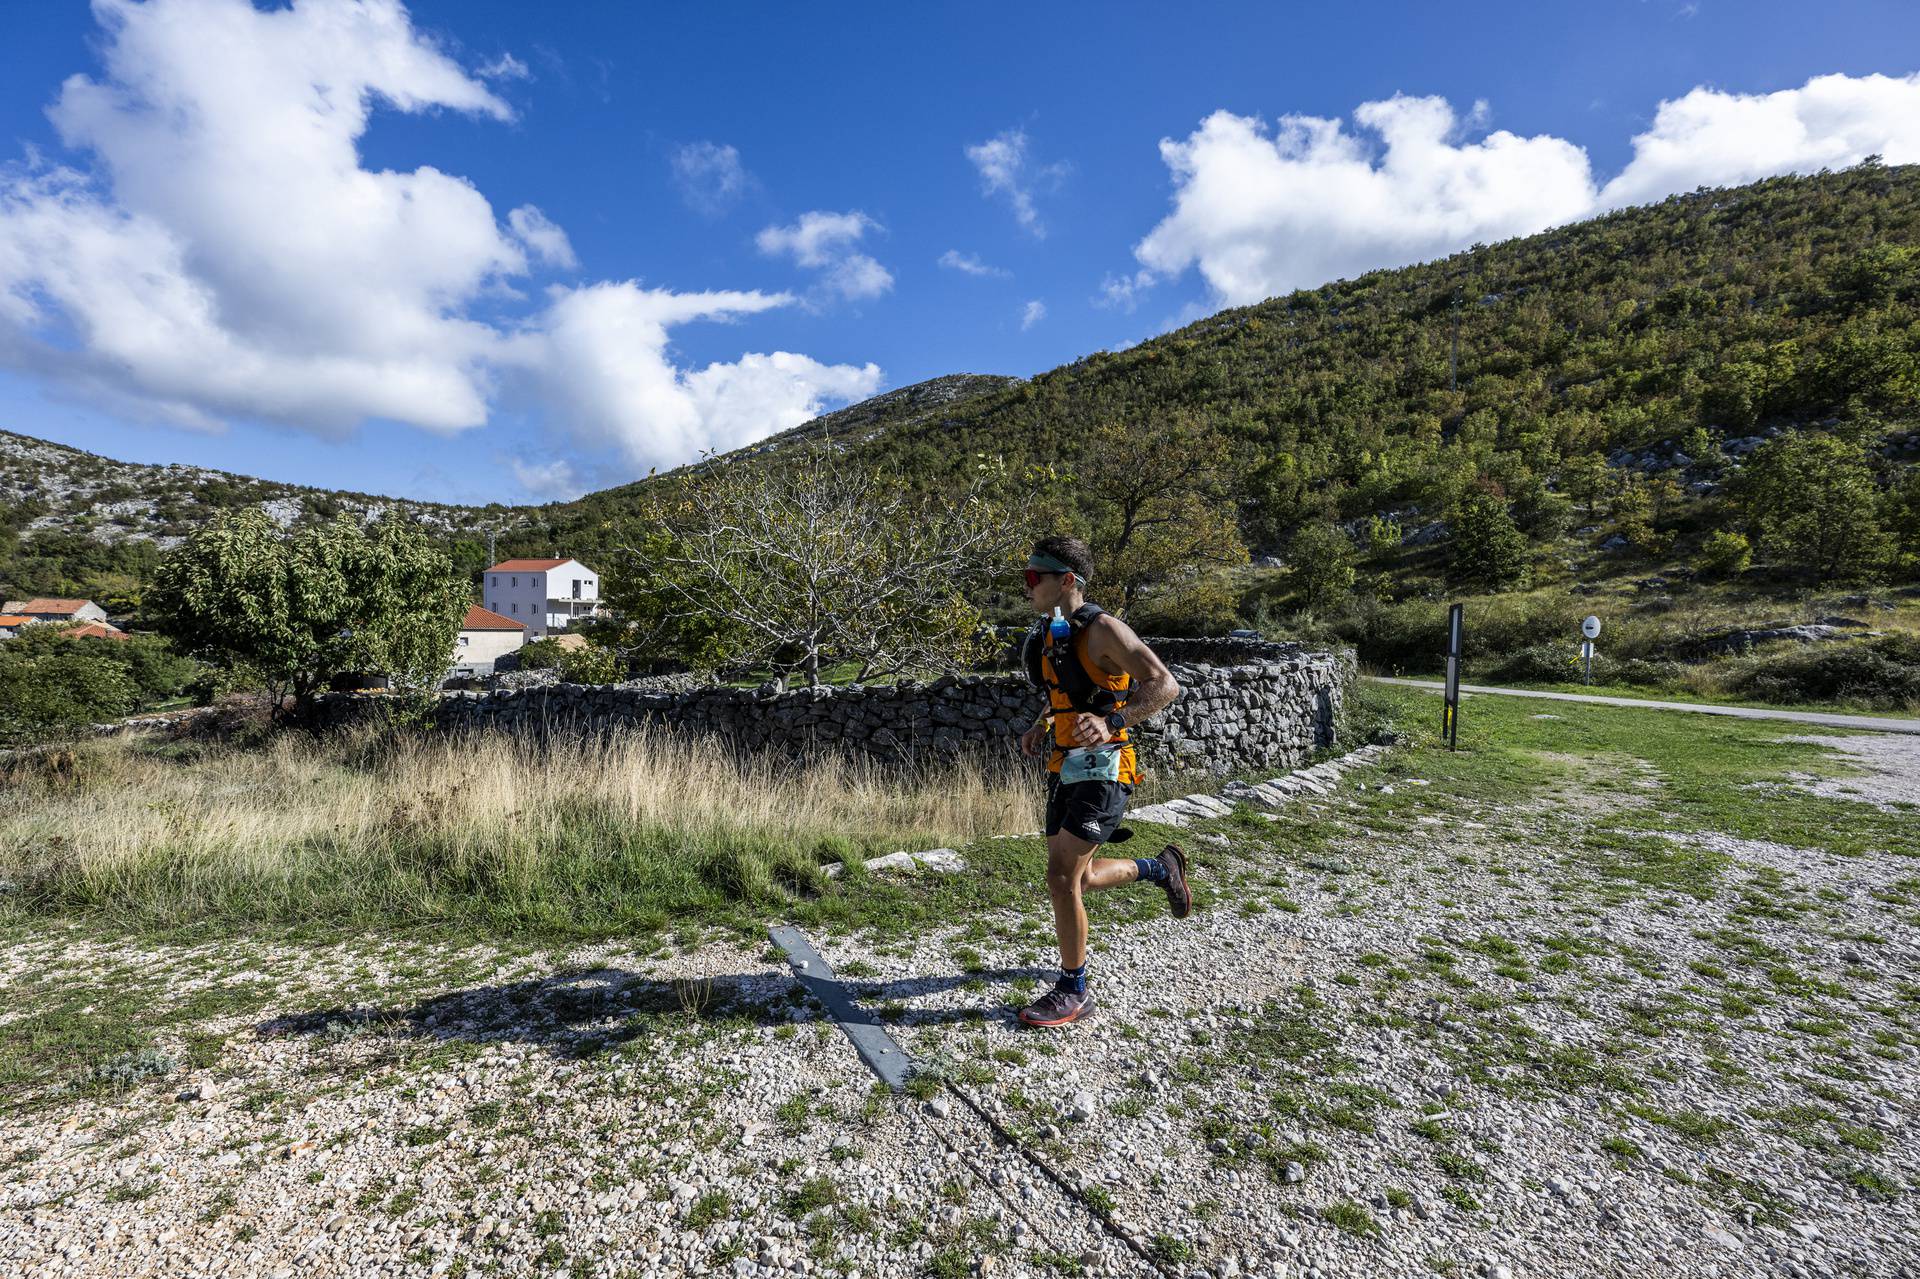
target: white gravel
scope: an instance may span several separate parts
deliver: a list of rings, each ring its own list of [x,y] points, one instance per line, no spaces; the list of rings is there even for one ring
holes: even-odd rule
[[[936,1065],[1176,1273],[1278,1276],[1918,1276],[1920,919],[1912,865],[1698,833],[1678,837],[1732,858],[1710,901],[1621,878],[1612,848],[1580,842],[1622,810],[1661,803],[1655,787],[1468,809],[1395,773],[1391,761],[1299,799],[1353,830],[1311,847],[1283,819],[1194,832],[1205,908],[1185,922],[1137,911],[1139,887],[1095,901],[1094,1019],[1052,1035],[1021,1031],[1012,1010],[1053,973],[1046,915],[995,914],[901,941],[815,935],[814,942],[919,1061]],[[0,1275],[913,1275],[950,1262],[964,1275],[1151,1274],[1151,1269],[952,1096],[877,1099],[845,1040],[788,997],[793,985],[771,951],[724,941],[669,955],[604,945],[531,955],[370,941],[334,948],[104,944],[46,935],[0,949],[0,990],[60,977],[160,982],[166,1000],[258,981],[265,1009],[202,1022],[210,1064],[138,1083],[123,1096],[36,1104],[8,1116],[0,1147]],[[791,1197],[827,1176],[840,1203],[804,1216]],[[5,999],[0,1036],[33,1014],[30,999]],[[1879,1195],[1847,1180],[1862,1168],[1905,1191]]]

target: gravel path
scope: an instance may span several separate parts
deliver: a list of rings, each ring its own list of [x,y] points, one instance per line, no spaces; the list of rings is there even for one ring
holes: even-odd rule
[[[0,951],[0,1035],[23,1033],[45,991],[85,980],[152,994],[155,1008],[231,996],[247,1008],[168,1024],[169,1074],[149,1079],[124,1062],[125,1090],[27,1104],[0,1135],[0,1275],[965,1275],[1580,1276],[1919,1276],[1920,878],[1903,858],[1846,858],[1713,834],[1620,835],[1610,819],[1659,804],[1658,785],[1468,807],[1415,782],[1394,755],[1268,823],[1249,815],[1186,831],[1207,900],[1189,921],[1167,919],[1138,888],[1096,903],[1095,1020],[1051,1035],[1020,1030],[1011,1011],[1052,975],[1051,929],[1041,912],[972,920],[904,943],[816,935],[813,942],[921,1064],[951,1084],[918,1097],[877,1094],[845,1041],[802,1001],[771,948],[716,941],[679,955],[599,946],[552,954],[368,942],[319,950],[236,943],[188,948],[33,937]],[[1069,1196],[988,1132],[960,1095],[974,1100],[1079,1189]]]
[[[1777,719],[1829,727],[1864,729],[1887,733],[1920,735],[1920,718],[1882,717],[1657,700],[1463,684],[1459,685],[1462,693],[1535,698],[1643,709],[1682,711],[1746,719]],[[1382,676],[1364,676],[1372,682],[1443,692],[1445,686],[1441,682]]]

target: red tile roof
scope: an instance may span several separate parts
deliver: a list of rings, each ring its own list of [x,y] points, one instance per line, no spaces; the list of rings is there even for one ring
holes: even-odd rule
[[[526,630],[523,623],[498,614],[475,604],[468,609],[459,629],[466,630]]]
[[[26,602],[21,607],[20,612],[30,614],[71,614],[88,605],[90,601],[82,599],[68,599],[36,598]]]
[[[561,558],[557,559],[511,559],[491,566],[486,572],[514,571],[545,571],[569,562],[571,558]]]
[[[121,630],[105,623],[93,622],[64,632],[64,636],[74,638],[109,638],[128,641],[131,637]]]

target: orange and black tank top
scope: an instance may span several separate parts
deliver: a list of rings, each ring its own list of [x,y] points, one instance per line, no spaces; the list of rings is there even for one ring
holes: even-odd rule
[[[1042,649],[1041,670],[1047,687],[1050,707],[1052,712],[1055,743],[1049,757],[1048,770],[1057,774],[1061,768],[1065,750],[1071,748],[1070,727],[1074,711],[1049,658]],[[1096,687],[1123,694],[1132,686],[1132,677],[1124,673],[1109,673],[1095,663],[1087,652],[1092,628],[1081,628],[1073,640],[1076,655]],[[1131,786],[1138,785],[1141,775],[1128,729],[1123,729],[1116,736],[1121,743],[1118,782]]]

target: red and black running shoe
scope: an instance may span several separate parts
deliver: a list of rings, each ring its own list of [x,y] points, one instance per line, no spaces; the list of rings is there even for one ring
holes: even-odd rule
[[[1057,986],[1019,1012],[1019,1020],[1026,1025],[1036,1027],[1051,1027],[1064,1025],[1083,1018],[1090,1014],[1093,1008],[1093,999],[1090,991],[1077,992]]]
[[[1186,918],[1192,911],[1192,894],[1187,875],[1187,859],[1183,849],[1170,843],[1164,849],[1160,857],[1167,870],[1167,878],[1165,886],[1171,913],[1175,918]]]

